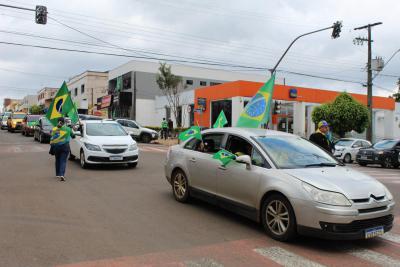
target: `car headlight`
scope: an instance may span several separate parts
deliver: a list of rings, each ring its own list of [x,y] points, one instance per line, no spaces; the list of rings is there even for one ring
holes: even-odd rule
[[[384,154],[384,151],[381,151],[377,152],[378,155],[380,155]]]
[[[336,192],[327,191],[319,189],[307,183],[302,183],[304,189],[308,192],[313,200],[320,203],[337,206],[351,206],[350,202],[343,194]]]
[[[337,148],[339,149],[335,149],[335,151],[344,151],[344,148]]]
[[[129,147],[129,151],[133,151],[137,150],[137,147],[138,149],[136,142],[135,144],[131,144]]]
[[[389,201],[392,201],[393,200],[393,196],[390,191],[385,187],[387,186],[384,186],[386,192],[386,196]]]
[[[100,146],[88,143],[84,143],[85,147],[89,150],[94,151],[101,151],[101,150]]]

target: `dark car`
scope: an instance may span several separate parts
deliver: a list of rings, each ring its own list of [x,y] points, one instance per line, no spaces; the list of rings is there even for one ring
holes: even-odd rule
[[[43,116],[39,115],[27,115],[24,119],[22,123],[22,132],[21,130],[22,135],[28,136],[32,136],[34,133],[34,128],[38,123],[39,119]]]
[[[368,164],[379,164],[383,167],[388,168],[392,167],[397,168],[400,164],[399,160],[400,158],[399,154],[400,152],[400,139],[389,139],[387,140],[383,140],[375,144],[370,148],[360,149],[356,157],[356,159],[359,165],[364,166]]]
[[[51,130],[52,132],[53,127],[46,117],[41,117],[38,122],[38,123],[34,128],[34,140],[36,140],[40,142],[41,143],[48,143],[50,142]]]

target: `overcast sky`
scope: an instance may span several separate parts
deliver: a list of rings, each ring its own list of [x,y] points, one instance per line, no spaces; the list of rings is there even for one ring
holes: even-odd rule
[[[365,93],[366,89],[360,84],[366,82],[367,45],[353,45],[354,37],[366,37],[367,30],[356,31],[352,28],[379,21],[384,23],[373,28],[373,57],[380,56],[387,60],[400,46],[399,15],[400,1],[392,0],[373,1],[367,0],[336,0],[332,1],[296,0],[277,1],[257,0],[123,0],[115,1],[98,0],[38,1],[26,0],[12,1],[0,0],[0,4],[5,4],[33,8],[38,4],[47,6],[50,17],[46,25],[35,25],[33,12],[0,7],[0,42],[8,42],[145,57],[170,58],[192,61],[208,61],[246,66],[246,68],[224,67],[233,71],[249,72],[248,67],[271,68],[292,40],[299,34],[330,26],[336,21],[344,21],[341,38],[331,39],[331,31],[322,32],[299,39],[278,68],[282,70],[355,82],[342,82],[278,72],[276,81],[281,84],[285,78],[286,84],[341,91]],[[87,70],[107,71],[127,62],[129,58],[15,46],[0,43],[0,107],[5,97],[20,98],[27,94],[33,94],[45,86],[59,87],[63,80]],[[388,96],[397,90],[396,81],[400,74],[400,52],[376,79],[374,89],[374,95]],[[268,79],[267,72],[250,70],[254,73],[265,74]]]

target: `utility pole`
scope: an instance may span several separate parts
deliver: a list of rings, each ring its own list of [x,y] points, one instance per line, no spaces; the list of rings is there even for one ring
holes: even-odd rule
[[[360,43],[362,44],[365,40],[368,44],[368,53],[367,74],[367,106],[369,110],[370,123],[369,123],[366,134],[366,139],[371,142],[372,142],[373,132],[373,126],[372,128],[373,120],[373,113],[372,108],[373,104],[372,93],[372,69],[371,65],[372,55],[372,43],[373,41],[371,35],[371,28],[375,26],[383,24],[381,23],[383,22],[378,22],[376,23],[370,24],[355,28],[353,29],[356,30],[367,29],[368,33],[368,37],[366,38],[357,38],[356,37],[355,42]]]

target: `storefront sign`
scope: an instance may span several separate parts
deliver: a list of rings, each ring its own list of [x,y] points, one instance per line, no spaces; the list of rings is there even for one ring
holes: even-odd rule
[[[293,88],[289,89],[289,98],[297,98],[297,89],[296,88]]]
[[[112,97],[111,95],[106,95],[108,96],[103,96],[101,100],[100,110],[101,109],[102,109],[110,107],[111,103]]]
[[[206,107],[207,99],[205,98],[198,98],[197,101],[198,108],[201,108],[203,112],[204,111],[206,110]]]

